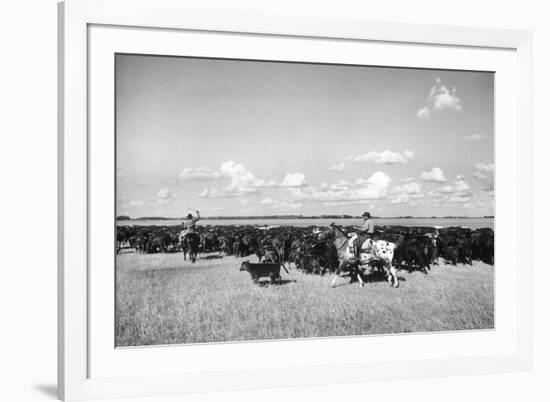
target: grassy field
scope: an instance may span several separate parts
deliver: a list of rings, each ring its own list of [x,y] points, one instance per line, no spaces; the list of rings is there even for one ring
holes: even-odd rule
[[[349,277],[339,278],[338,288],[330,289],[331,274],[324,277],[303,274],[292,269],[288,275],[283,270],[280,284],[253,284],[248,273],[239,271],[241,259],[226,256],[222,259],[199,259],[195,265],[184,261],[181,254],[159,254],[141,255],[126,253],[117,256],[116,346],[126,346],[272,339],[455,330],[468,329],[488,329],[494,327],[494,267],[476,261],[473,266],[436,265],[428,275],[416,272],[399,271],[400,287],[396,289],[390,287],[383,278],[376,278],[361,289],[357,283],[349,284]]]

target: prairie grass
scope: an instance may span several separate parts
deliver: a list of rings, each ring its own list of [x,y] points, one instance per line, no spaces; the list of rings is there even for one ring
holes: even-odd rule
[[[129,253],[117,255],[116,308],[116,346],[129,346],[295,338],[477,329],[490,329],[494,327],[494,267],[475,261],[473,267],[443,265],[434,267],[427,275],[417,272],[399,271],[400,287],[396,289],[390,287],[383,278],[376,278],[361,289],[357,283],[350,284],[347,277],[340,278],[336,289],[329,287],[333,275],[320,276],[303,274],[294,270],[287,274],[281,270],[282,280],[279,284],[262,283],[255,286],[248,273],[238,271],[241,261],[248,258],[198,259],[196,265],[184,260],[181,254],[163,254],[141,255]]]

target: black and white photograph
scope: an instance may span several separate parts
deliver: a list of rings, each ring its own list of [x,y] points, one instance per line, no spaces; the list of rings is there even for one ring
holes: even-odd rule
[[[463,1],[443,4],[434,0],[376,2],[293,0],[206,0],[32,0],[4,3],[2,83],[2,232],[2,399],[11,402],[81,401],[178,402],[385,401],[389,402],[546,401],[550,374],[550,271],[548,267],[550,128],[547,108],[550,83],[550,26],[543,2]]]
[[[494,73],[483,71],[441,70],[376,66],[163,56],[118,53],[115,58],[116,223],[115,266],[115,347],[296,339],[494,329],[495,304],[494,215]]]

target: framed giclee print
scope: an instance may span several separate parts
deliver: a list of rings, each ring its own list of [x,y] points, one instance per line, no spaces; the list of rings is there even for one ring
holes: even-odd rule
[[[59,396],[67,400],[168,394],[526,370],[531,367],[531,34],[526,32],[258,15],[243,15],[182,9],[173,1],[74,1],[60,3],[59,236]]]

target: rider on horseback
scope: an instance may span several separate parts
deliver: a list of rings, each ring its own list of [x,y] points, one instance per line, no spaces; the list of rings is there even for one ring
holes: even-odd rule
[[[373,238],[375,226],[373,221],[369,212],[365,212],[362,214],[363,222],[361,226],[356,226],[358,230],[357,235],[358,235],[355,241],[354,253],[357,260],[360,260],[360,253],[362,245],[369,239]]]
[[[180,238],[180,243],[182,243],[188,235],[196,233],[196,222],[200,220],[200,215],[198,210],[196,210],[196,212],[197,216],[195,217],[190,213],[189,213],[184,221],[182,221],[182,230],[181,230],[179,238]]]

